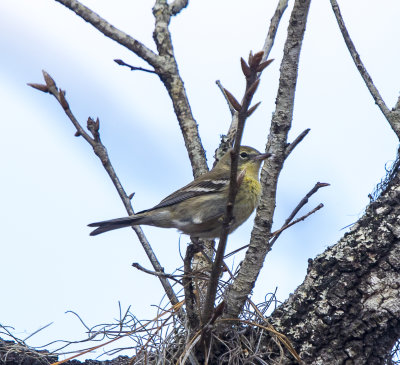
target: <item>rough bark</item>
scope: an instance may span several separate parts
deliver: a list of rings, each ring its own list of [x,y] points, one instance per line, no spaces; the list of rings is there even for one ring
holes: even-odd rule
[[[390,352],[400,335],[400,173],[396,170],[396,175],[379,199],[369,204],[364,215],[337,244],[329,248],[310,262],[307,275],[303,283],[288,300],[273,313],[271,320],[276,329],[286,334],[306,364],[383,364],[388,359]],[[291,360],[287,359],[287,363],[295,363]]]

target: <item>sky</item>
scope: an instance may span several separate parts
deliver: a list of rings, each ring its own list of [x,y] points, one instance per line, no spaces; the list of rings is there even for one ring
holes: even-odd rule
[[[0,103],[2,111],[0,124],[1,184],[0,194],[2,299],[0,303],[0,324],[13,327],[16,337],[25,338],[47,323],[54,323],[29,339],[28,345],[39,346],[57,339],[74,340],[85,338],[85,329],[69,311],[77,312],[88,326],[110,322],[119,316],[119,302],[123,311],[129,308],[139,319],[153,318],[163,293],[158,280],[131,267],[134,261],[151,268],[136,236],[128,229],[89,238],[88,223],[127,215],[117,194],[100,163],[84,140],[73,136],[76,131],[52,96],[27,87],[26,82],[42,83],[42,68],[52,75],[58,86],[65,90],[72,111],[84,126],[89,116],[100,119],[102,141],[106,145],[112,162],[128,194],[135,192],[133,207],[137,211],[153,206],[170,193],[192,180],[191,169],[171,103],[164,88],[155,75],[132,71],[114,64],[113,59],[119,58],[130,64],[146,67],[146,63],[104,36],[54,0],[14,0],[0,2],[0,50]],[[282,301],[304,280],[308,260],[335,243],[362,214],[372,192],[396,157],[398,141],[368,92],[348,53],[328,0],[312,2],[301,57],[291,140],[308,127],[311,131],[286,162],[279,183],[274,227],[279,228],[292,210],[317,181],[332,184],[316,193],[302,212],[307,212],[322,202],[326,206],[305,221],[284,232],[268,255],[253,294],[253,301],[257,303],[277,288],[277,298]],[[276,2],[221,0],[193,2],[171,21],[173,44],[179,67],[210,165],[221,134],[226,133],[230,122],[230,113],[215,81],[219,81],[239,99],[245,89],[239,59],[262,47]],[[366,67],[389,108],[395,104],[399,94],[400,76],[398,66],[400,55],[398,45],[400,3],[396,0],[339,2],[346,25]],[[281,57],[293,0],[289,2],[270,57],[276,59],[265,72],[254,100],[263,102],[247,123],[242,143],[264,151],[276,95]],[[92,0],[83,2],[110,22],[154,50],[152,5],[150,1]],[[181,266],[188,238],[172,230],[144,227],[144,231],[167,273]],[[228,252],[247,244],[253,221],[253,217],[229,237]],[[235,267],[244,256],[241,252],[228,262]],[[99,351],[86,357],[100,356]]]

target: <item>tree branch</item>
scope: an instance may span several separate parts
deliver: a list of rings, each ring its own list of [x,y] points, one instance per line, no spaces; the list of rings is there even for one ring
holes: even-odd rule
[[[170,7],[171,15],[175,16],[176,15],[182,10],[187,7],[189,1],[187,0],[175,0],[168,6]]]
[[[65,97],[65,92],[57,87],[55,82],[47,72],[43,71],[43,73],[46,85],[36,84],[27,84],[30,86],[41,91],[49,93],[55,97],[77,130],[75,136],[82,136],[91,146],[95,154],[101,161],[104,167],[116,189],[129,215],[134,214],[130,199],[127,195],[112,165],[105,147],[101,141],[99,131],[100,125],[99,118],[94,122],[90,117],[87,123],[87,127],[93,135],[92,139],[78,121],[73,114]],[[162,272],[163,269],[149,243],[140,226],[133,226],[132,228],[137,235],[153,267],[156,272]],[[160,276],[159,279],[170,301],[173,305],[177,304],[178,300],[174,292],[172,287],[166,278]]]
[[[269,244],[268,251],[271,250],[273,245],[279,237],[280,233],[284,230],[288,228],[294,224],[290,224],[290,223],[301,209],[304,206],[308,203],[308,199],[320,189],[320,188],[325,187],[330,185],[331,184],[317,182],[315,185],[305,196],[299,203],[285,221],[282,227],[277,231],[272,233],[273,237],[271,240]],[[296,221],[296,223],[301,220],[304,220],[309,214]],[[318,206],[319,207],[317,210],[323,208]],[[311,214],[315,212],[316,210],[311,212]]]
[[[172,101],[175,113],[177,117],[189,156],[191,162],[193,174],[195,178],[203,174],[208,171],[208,167],[206,163],[205,152],[201,142],[196,121],[194,120],[184,86],[183,82],[180,76],[174,54],[170,33],[168,28],[171,16],[170,8],[166,0],[156,0],[153,10],[153,14],[155,18],[155,29],[153,33],[153,38],[155,42],[160,56],[162,60],[162,68],[155,67],[155,70],[159,76],[167,90]]]
[[[274,311],[270,318],[271,322],[277,330],[288,335],[294,346],[305,363],[332,365],[347,362],[350,358],[353,364],[385,364],[392,348],[400,336],[400,285],[400,232],[399,228],[400,206],[400,178],[398,169],[394,177],[380,197],[368,206],[365,213],[339,241],[313,260],[310,259],[306,278],[289,299]]]
[[[229,191],[228,195],[227,204],[222,226],[221,234],[212,269],[204,306],[202,320],[203,324],[208,323],[213,315],[214,304],[221,272],[224,254],[228,236],[233,217],[233,210],[238,187],[237,175],[238,165],[238,158],[245,122],[247,118],[250,105],[255,92],[259,84],[259,71],[263,54],[262,51],[253,56],[250,52],[248,66],[242,58],[242,69],[245,63],[244,73],[246,78],[246,89],[240,105],[232,95],[225,89],[227,97],[233,106],[238,112],[238,126],[233,150],[231,152],[231,165]]]
[[[370,76],[361,60],[360,56],[357,51],[354,44],[351,39],[349,34],[345,26],[344,21],[341,14],[340,9],[336,0],[330,0],[332,8],[337,20],[338,24],[347,47],[359,72],[372,96],[375,102],[378,106],[382,112],[399,139],[400,139],[400,110],[396,107],[391,111],[386,105],[378,90],[375,86]]]
[[[160,65],[160,57],[140,42],[115,27],[102,18],[96,13],[76,0],[55,0],[69,9],[84,20],[89,23],[106,36],[111,39],[122,45],[133,52],[148,63],[155,68]]]
[[[114,59],[114,62],[121,66],[125,66],[129,68],[130,68],[131,71],[142,71],[144,72],[156,74],[157,73],[153,70],[146,69],[141,67],[133,66],[124,62],[123,60],[119,59]]]
[[[288,5],[288,0],[279,0],[278,3],[277,7],[273,16],[271,20],[267,36],[265,40],[265,42],[262,49],[264,51],[264,55],[262,60],[264,61],[268,59],[270,52],[273,46],[274,42],[276,36],[280,21]]]
[[[310,131],[310,129],[308,128],[298,135],[295,140],[286,147],[285,155],[285,159],[290,155],[295,148],[307,135]]]
[[[274,155],[274,158],[267,160],[262,169],[261,176],[261,181],[263,188],[261,199],[258,207],[253,230],[251,236],[250,244],[236,278],[229,287],[225,295],[226,307],[224,318],[232,317],[236,318],[241,311],[247,298],[254,286],[268,251],[270,234],[275,206],[277,180],[284,164],[287,138],[291,125],[294,105],[294,98],[297,79],[299,59],[310,4],[310,0],[295,0],[289,24],[287,38],[284,48],[284,54],[281,65],[281,73],[276,103],[276,109],[273,116],[266,150]]]
[[[204,150],[202,146],[197,126],[192,114],[184,87],[178,71],[178,68],[175,60],[168,26],[170,21],[171,13],[170,7],[165,0],[157,0],[153,9],[153,13],[156,19],[156,25],[153,36],[160,54],[158,55],[138,41],[127,34],[119,30],[97,14],[76,0],[55,0],[68,8],[83,19],[91,24],[103,34],[129,49],[152,66],[166,87],[173,103],[174,108],[181,130],[192,166],[193,174],[196,177],[208,171]],[[180,11],[184,2],[178,1],[173,8]]]

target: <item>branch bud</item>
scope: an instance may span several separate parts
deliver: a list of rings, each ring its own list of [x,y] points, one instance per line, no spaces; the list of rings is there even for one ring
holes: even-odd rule
[[[59,94],[60,103],[64,110],[68,110],[69,109],[69,105],[65,97],[65,90],[61,90],[61,88]]]
[[[249,65],[251,69],[256,69],[259,65],[261,61],[264,54],[264,51],[259,51],[261,52],[257,52],[252,58],[251,63],[249,60]]]
[[[241,109],[241,105],[237,100],[228,90],[224,88],[225,89],[223,89],[225,93],[227,98],[231,104],[233,108],[237,111],[240,111]]]
[[[57,92],[57,87],[55,82],[51,76],[44,70],[42,70],[43,75],[47,86],[50,92]]]
[[[249,66],[248,66],[246,62],[242,57],[241,60],[240,58],[241,66],[243,73],[245,76],[247,78],[251,76],[251,70]]]
[[[31,87],[40,91],[48,93],[49,91],[49,89],[47,85],[34,83],[27,83],[27,85]]]
[[[271,60],[268,60],[258,65],[257,70],[257,72],[261,72],[275,60],[273,59],[269,59]]]
[[[259,102],[257,103],[249,109],[247,113],[247,117],[250,117],[253,113],[258,107],[261,103],[262,102]]]
[[[253,56],[252,51],[250,51],[248,59],[248,63],[251,67],[253,60]]]

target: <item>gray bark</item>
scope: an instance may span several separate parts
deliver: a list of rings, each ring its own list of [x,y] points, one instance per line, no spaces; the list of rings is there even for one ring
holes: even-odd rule
[[[288,133],[291,127],[300,53],[305,30],[308,12],[311,0],[296,0],[289,21],[288,34],[284,49],[284,54],[280,69],[281,73],[275,111],[272,120],[266,150],[275,156],[266,162],[261,173],[261,180],[263,191],[257,211],[249,248],[237,276],[229,287],[224,297],[226,308],[223,318],[236,318],[240,313],[246,301],[254,286],[263,265],[266,255],[270,251],[271,247],[269,239],[275,208],[276,191],[278,179],[286,156],[287,141]]]
[[[340,241],[310,262],[307,275],[303,283],[287,301],[276,310],[271,317],[271,322],[275,328],[288,336],[305,364],[383,364],[388,359],[390,352],[400,335],[400,173],[397,165],[395,175],[387,188],[375,202],[370,203],[363,216]],[[296,363],[288,359],[286,363]]]

